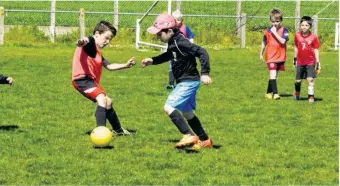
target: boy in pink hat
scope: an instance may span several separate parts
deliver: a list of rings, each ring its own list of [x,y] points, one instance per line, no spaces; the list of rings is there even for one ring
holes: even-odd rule
[[[172,60],[172,70],[177,84],[168,97],[164,106],[164,110],[169,116],[172,121],[183,135],[183,137],[176,145],[178,148],[191,146],[199,148],[202,147],[212,147],[213,145],[212,141],[204,130],[199,119],[193,112],[196,108],[196,93],[201,81],[204,84],[208,85],[213,82],[209,76],[210,69],[209,56],[205,49],[197,45],[192,43],[181,34],[176,26],[176,20],[171,15],[165,14],[161,14],[156,19],[153,25],[146,30],[150,33],[157,35],[157,38],[168,44],[167,51],[161,55],[150,58],[143,59],[141,63],[143,68],[149,65],[157,65]],[[201,65],[201,73],[199,73],[197,69],[196,56],[199,60]]]

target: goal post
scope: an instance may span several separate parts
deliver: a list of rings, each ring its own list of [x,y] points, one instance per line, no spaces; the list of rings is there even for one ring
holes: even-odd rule
[[[340,35],[339,31],[340,27],[339,23],[336,23],[335,30],[335,39],[334,46],[336,50],[339,49],[340,45],[339,47],[340,43],[339,33]]]
[[[141,38],[142,31],[141,31],[143,20],[147,17],[145,16],[150,16],[150,12],[155,8],[160,1],[160,0],[157,0],[153,2],[153,3],[149,8],[143,15],[142,17],[136,20],[136,28],[135,32],[136,38],[135,46],[137,50],[139,50],[141,45],[143,45],[160,48],[162,49],[166,49],[168,47],[165,45],[152,43],[145,41]],[[167,0],[167,10],[161,10],[165,12],[166,11],[169,13],[167,14],[171,14],[172,6],[171,8],[172,0]],[[151,25],[151,23],[146,23],[149,25]],[[162,3],[163,1],[161,0]],[[160,13],[162,12],[157,12]]]

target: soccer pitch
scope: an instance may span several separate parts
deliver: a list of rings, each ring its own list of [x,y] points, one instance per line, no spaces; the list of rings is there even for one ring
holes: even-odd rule
[[[0,185],[7,185],[69,185],[229,185],[233,184],[308,185],[338,185],[338,80],[338,52],[321,52],[322,73],[316,80],[315,92],[316,100],[315,104],[309,104],[307,100],[307,85],[305,81],[302,86],[302,100],[295,102],[292,97],[295,73],[291,63],[293,50],[289,49],[285,72],[279,72],[278,88],[283,99],[276,101],[264,99],[268,78],[268,73],[265,65],[260,63],[258,57],[259,51],[252,49],[234,49],[216,50],[208,49],[211,61],[211,76],[214,84],[207,86],[201,85],[197,97],[198,109],[196,113],[215,145],[213,149],[203,149],[199,152],[178,150],[174,148],[175,142],[182,137],[163,111],[163,105],[169,92],[166,88],[168,63],[148,68],[140,68],[139,64],[127,70],[111,72],[104,70],[102,77],[101,84],[111,98],[123,126],[137,131],[134,136],[114,138],[111,148],[101,149],[92,149],[87,132],[95,127],[94,109],[95,105],[81,96],[71,85],[71,68],[74,47],[60,45],[51,47],[0,46],[0,59],[1,73],[15,78],[14,86],[0,85],[0,92]],[[144,58],[159,55],[158,51],[139,52],[133,49],[107,48],[103,50],[104,57],[112,62],[124,62],[134,55],[138,63]]]

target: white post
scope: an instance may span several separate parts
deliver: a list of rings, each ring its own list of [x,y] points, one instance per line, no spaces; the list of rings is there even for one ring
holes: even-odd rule
[[[295,15],[295,31],[299,31],[300,19],[300,0],[296,0],[296,4]]]
[[[313,34],[318,35],[318,16],[316,15],[312,17],[313,21],[313,25],[312,30]]]
[[[335,30],[335,39],[334,46],[336,51],[339,47],[340,48],[339,44],[340,46],[340,31],[339,33],[340,29],[340,25],[339,27],[340,24],[338,23],[336,23]]]
[[[85,12],[84,8],[80,8],[79,20],[79,24],[80,38],[86,37],[85,36]]]
[[[240,43],[241,48],[245,48],[246,46],[246,15],[247,14],[243,13],[241,15],[241,24],[240,35],[241,45]]]
[[[50,21],[50,29],[49,27],[50,35],[50,40],[53,44],[55,40],[55,18],[56,4],[56,0],[51,0],[51,6]]]
[[[139,22],[140,24],[140,19],[137,19],[136,22],[136,41],[135,45],[137,50],[139,49],[140,35],[140,27]]]
[[[4,7],[0,7],[0,45],[3,45],[4,43]]]
[[[119,4],[119,0],[114,0],[114,17],[113,18],[114,22],[113,20],[114,26],[118,31],[118,23],[119,15],[118,17],[119,9],[118,8]]]
[[[172,1],[173,0],[168,0],[168,14],[171,15],[172,11],[171,5]]]
[[[237,0],[236,3],[236,34],[239,38],[240,37],[240,33],[241,21],[241,16],[240,18],[241,14],[241,0]]]

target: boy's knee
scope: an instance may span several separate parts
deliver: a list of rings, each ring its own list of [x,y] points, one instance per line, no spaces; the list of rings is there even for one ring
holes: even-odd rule
[[[195,116],[193,112],[191,111],[189,112],[184,112],[182,113],[186,120],[190,120]]]
[[[308,84],[311,86],[315,85],[314,84],[314,78],[307,78]]]
[[[96,98],[96,100],[99,106],[106,107],[106,102],[107,100],[105,95],[103,94],[99,94]]]
[[[176,109],[171,106],[166,104],[164,106],[164,111],[169,115]]]
[[[109,109],[112,107],[112,99],[108,97],[106,97],[106,108]]]
[[[299,80],[295,80],[295,84],[301,84],[302,80],[300,78]]]

